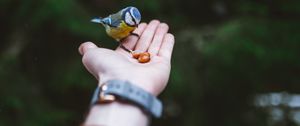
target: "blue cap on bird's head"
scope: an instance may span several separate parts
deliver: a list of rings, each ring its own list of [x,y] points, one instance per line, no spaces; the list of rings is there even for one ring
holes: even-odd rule
[[[122,10],[122,15],[123,19],[127,25],[133,26],[137,26],[140,23],[141,19],[141,15],[139,11],[136,7],[130,7],[132,6],[128,7]]]

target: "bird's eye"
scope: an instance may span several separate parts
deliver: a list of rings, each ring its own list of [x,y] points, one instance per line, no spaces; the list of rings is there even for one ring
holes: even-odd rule
[[[133,17],[131,16],[129,12],[128,11],[125,15],[125,23],[132,26],[136,25],[134,21],[133,22]]]

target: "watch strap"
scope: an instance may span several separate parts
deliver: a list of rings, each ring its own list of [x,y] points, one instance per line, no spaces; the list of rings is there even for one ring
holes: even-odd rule
[[[96,102],[99,99],[100,95],[98,94],[102,93],[104,95],[114,95],[118,97],[118,98],[122,100],[129,101],[139,106],[145,111],[149,113],[155,117],[158,118],[161,116],[162,112],[162,105],[161,101],[156,98],[156,97],[142,89],[142,88],[136,86],[132,84],[128,81],[116,80],[110,80],[101,87],[97,87],[95,91],[94,96],[92,100],[92,104]]]

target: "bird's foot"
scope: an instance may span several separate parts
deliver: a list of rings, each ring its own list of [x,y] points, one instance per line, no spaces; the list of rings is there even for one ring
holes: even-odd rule
[[[139,34],[131,32],[130,35],[131,35],[135,36],[139,38],[141,36]]]
[[[124,45],[120,44],[120,47],[129,53],[131,53],[132,55],[133,51],[125,47]]]

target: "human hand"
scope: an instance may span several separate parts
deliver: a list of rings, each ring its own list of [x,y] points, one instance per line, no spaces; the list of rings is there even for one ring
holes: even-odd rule
[[[87,70],[97,78],[100,86],[109,80],[115,79],[122,80],[126,80],[140,87],[145,90],[154,95],[159,95],[165,87],[168,81],[170,73],[171,65],[170,61],[174,44],[174,36],[168,32],[169,27],[166,23],[161,23],[155,19],[148,24],[142,22],[133,32],[141,36],[138,38],[135,36],[130,36],[125,39],[122,43],[126,48],[133,50],[136,52],[144,52],[148,51],[151,55],[151,59],[150,62],[142,64],[132,57],[132,55],[123,49],[119,47],[115,50],[112,50],[98,47],[94,44],[90,42],[86,42],[80,45],[79,50],[80,54],[83,55],[82,61]]]

